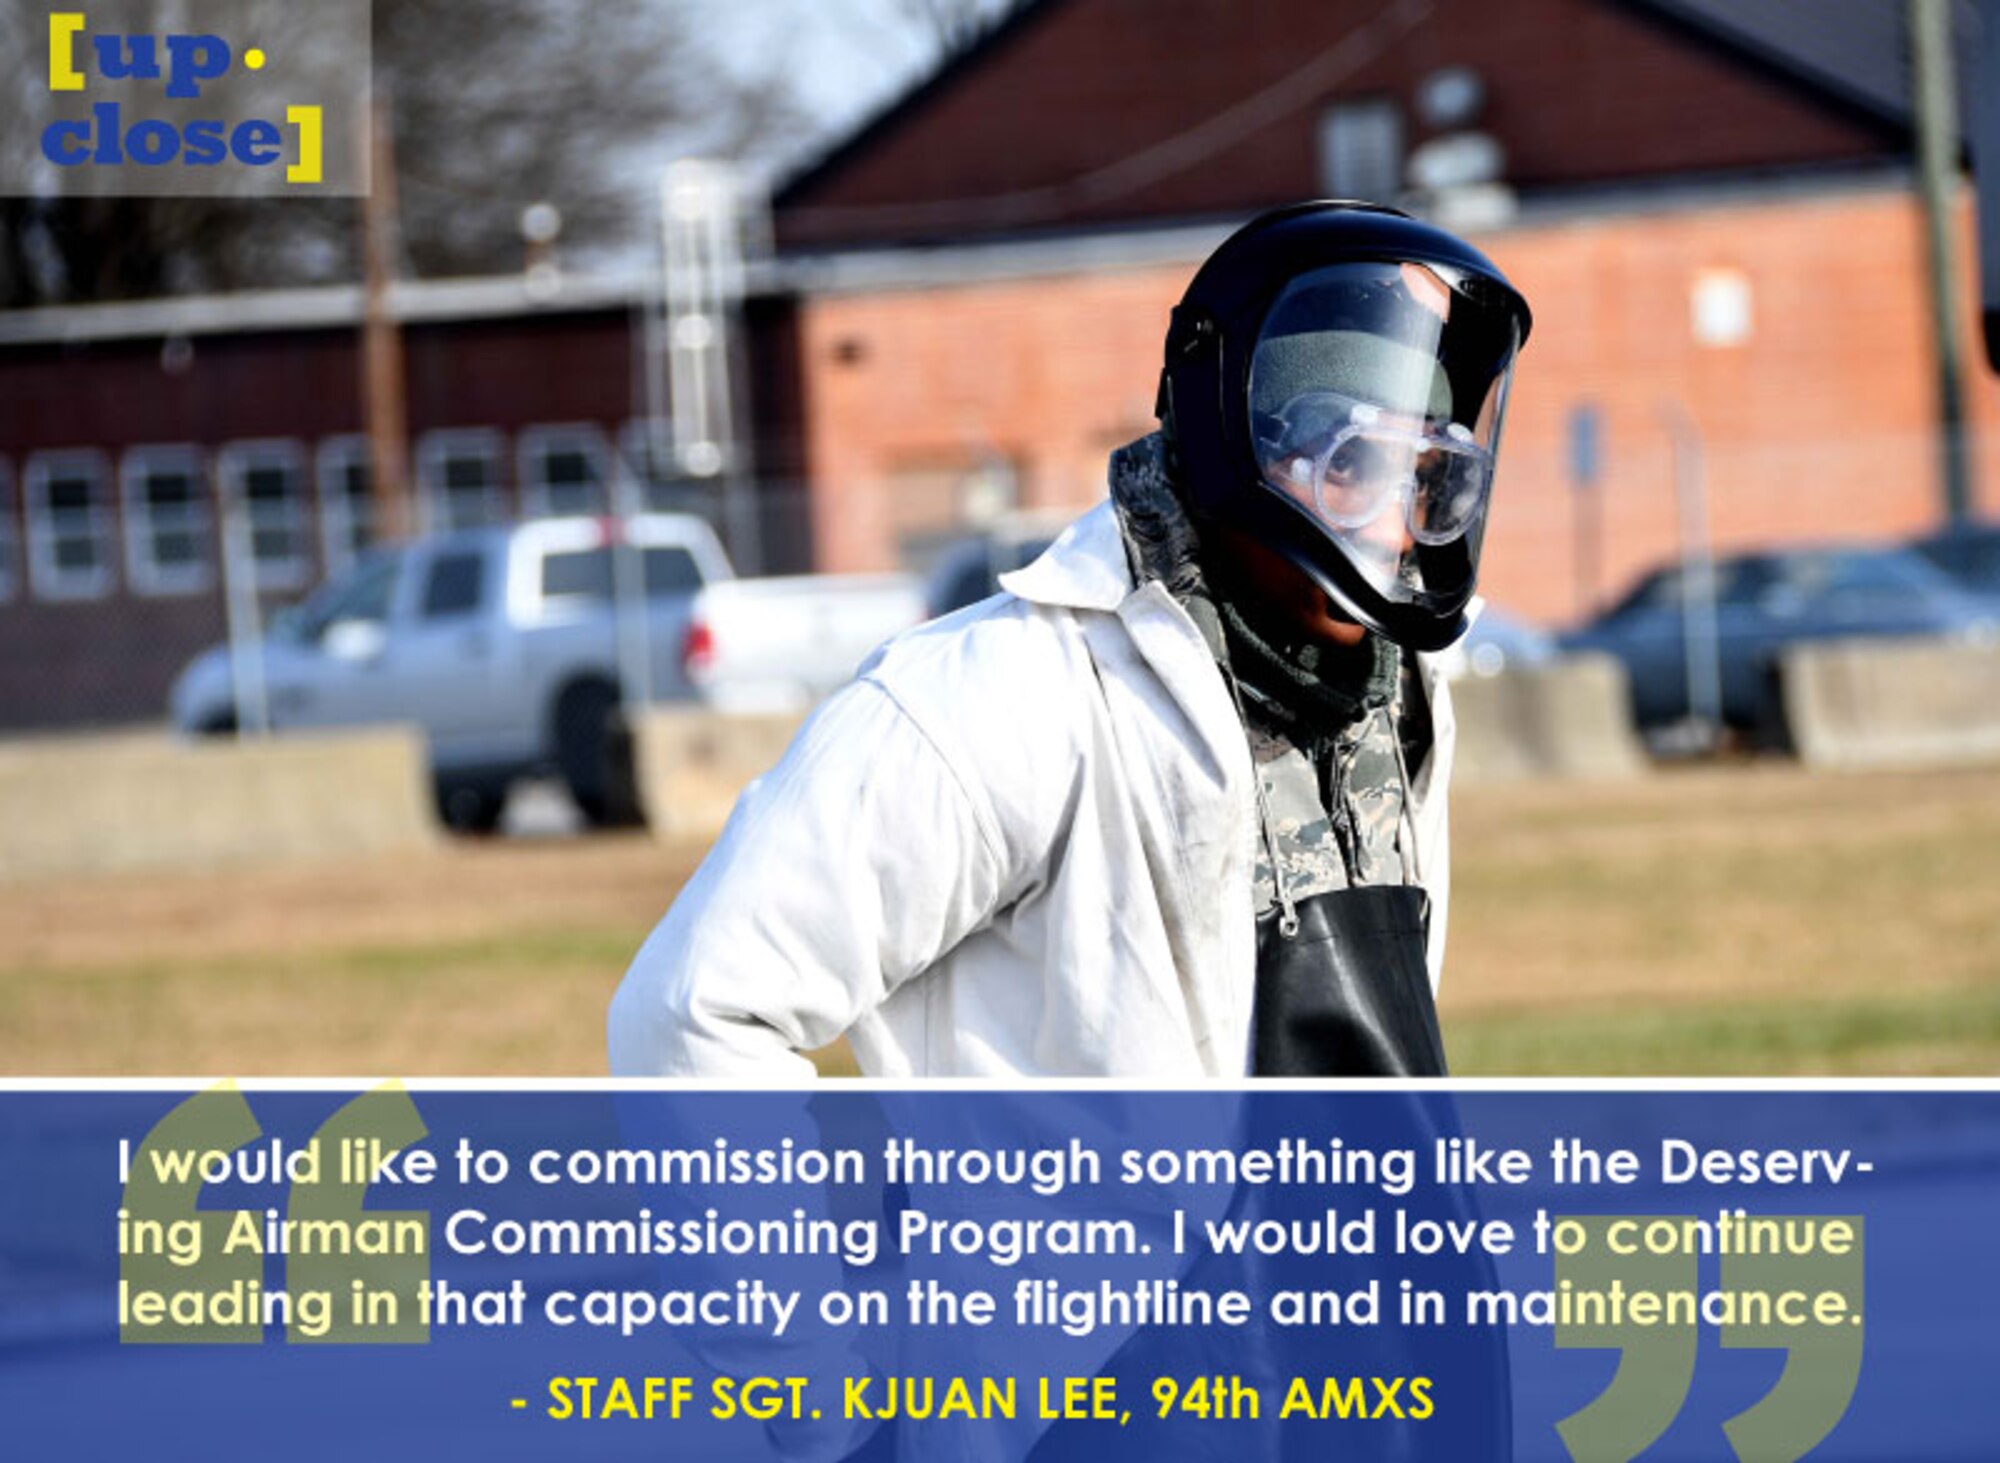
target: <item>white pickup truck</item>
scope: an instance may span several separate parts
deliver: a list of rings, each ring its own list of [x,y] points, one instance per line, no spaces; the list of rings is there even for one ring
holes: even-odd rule
[[[696,595],[689,614],[682,664],[684,677],[704,703],[729,713],[792,712],[808,707],[850,679],[857,666],[885,639],[928,618],[923,583],[911,575],[885,574],[752,579],[709,585]]]
[[[665,701],[698,699],[700,692],[686,672],[700,597],[730,587],[731,642],[746,634],[767,651],[754,670],[778,688],[808,686],[818,695],[847,678],[872,646],[922,617],[891,604],[861,625],[851,605],[875,597],[838,576],[738,582],[711,528],[693,516],[664,514],[636,517],[623,526],[630,556],[617,555],[619,519],[551,519],[450,533],[368,553],[297,608],[276,616],[263,643],[264,703],[273,731],[383,723],[415,724],[426,738],[441,816],[454,828],[485,832],[497,825],[512,781],[554,770],[592,821],[624,821],[610,731],[627,695]],[[234,733],[239,718],[230,647],[217,645],[193,660],[174,685],[169,706],[175,727],[191,735]],[[817,627],[849,623],[854,637],[828,646]],[[621,584],[643,615],[617,615]],[[750,700],[769,697],[744,681]]]

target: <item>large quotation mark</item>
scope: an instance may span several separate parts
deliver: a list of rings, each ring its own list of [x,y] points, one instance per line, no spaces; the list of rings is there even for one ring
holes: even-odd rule
[[[296,1320],[288,1329],[288,1341],[326,1343],[421,1343],[429,1340],[419,1289],[430,1277],[428,1211],[377,1211],[365,1209],[371,1165],[426,1137],[428,1131],[408,1093],[392,1083],[358,1096],[333,1114],[316,1134],[325,1167],[318,1184],[296,1184],[291,1188],[288,1213],[295,1233],[333,1233],[366,1219],[392,1240],[373,1254],[336,1247],[304,1249],[290,1258],[286,1275],[294,1292],[316,1292],[334,1298],[330,1324],[321,1334],[306,1334]],[[425,1239],[419,1250],[393,1242],[415,1225]],[[349,1154],[359,1161],[340,1163],[340,1154]]]
[[[1608,1323],[1556,1325],[1556,1347],[1621,1350],[1617,1373],[1606,1390],[1584,1408],[1558,1424],[1558,1431],[1574,1463],[1628,1463],[1664,1434],[1684,1405],[1693,1384],[1699,1332],[1697,1326],[1638,1326]],[[1602,1294],[1619,1282],[1629,1291],[1694,1291],[1698,1281],[1698,1257],[1693,1253],[1618,1255],[1608,1245],[1610,1227],[1628,1216],[1576,1216],[1557,1224],[1581,1228],[1581,1246],[1569,1254],[1559,1244],[1555,1267],[1558,1294],[1567,1282],[1573,1294]]]
[[[275,1224],[275,1211],[202,1209],[203,1167],[260,1137],[262,1127],[236,1084],[225,1082],[186,1099],[160,1120],[131,1154],[120,1219],[121,1341],[142,1344],[259,1344],[264,1340],[265,1258],[276,1232],[290,1306],[285,1312],[288,1341],[393,1344],[428,1340],[419,1291],[431,1272],[428,1211],[374,1211],[364,1207],[373,1167],[428,1134],[409,1094],[394,1082],[357,1097],[336,1111],[314,1135],[320,1158],[317,1180],[292,1183],[286,1211]],[[408,1236],[412,1242],[381,1248],[341,1243],[363,1220],[378,1234]],[[198,1309],[176,1310],[189,1297],[204,1302]]]
[[[1842,1215],[1853,1236],[1844,1253],[1726,1254],[1721,1259],[1718,1291],[1738,1297],[1785,1297],[1782,1313],[1727,1319],[1717,1326],[1724,1347],[1781,1349],[1789,1353],[1778,1381],[1760,1401],[1723,1424],[1731,1449],[1740,1463],[1795,1463],[1825,1439],[1846,1412],[1858,1385],[1863,1347],[1862,1305],[1863,1273],[1862,1219]],[[1614,1380],[1592,1403],[1556,1425],[1573,1463],[1630,1463],[1661,1437],[1678,1416],[1692,1388],[1700,1330],[1699,1324],[1609,1320],[1557,1323],[1556,1347],[1614,1349],[1622,1352]],[[1655,1253],[1642,1241],[1650,1225],[1656,1234],[1684,1231],[1690,1217],[1576,1216],[1559,1221],[1555,1273],[1559,1296],[1604,1295],[1617,1283],[1625,1294],[1700,1295],[1699,1250],[1690,1244]]]
[[[1722,1286],[1738,1291],[1802,1292],[1843,1297],[1845,1316],[1802,1328],[1773,1323],[1737,1323],[1721,1329],[1724,1347],[1787,1349],[1783,1373],[1770,1392],[1756,1404],[1729,1420],[1723,1428],[1742,1463],[1793,1463],[1822,1441],[1845,1415],[1858,1385],[1863,1353],[1863,1307],[1862,1218],[1848,1217],[1855,1240],[1847,1254],[1725,1256],[1722,1266]]]
[[[198,1203],[203,1181],[189,1155],[231,1151],[254,1140],[263,1130],[235,1084],[226,1082],[185,1100],[159,1121],[134,1154],[124,1191],[121,1224],[129,1235],[140,1226],[158,1225],[158,1240],[120,1243],[120,1279],[123,1296],[196,1292],[210,1296],[237,1295],[241,1321],[217,1323],[209,1312],[197,1318],[178,1318],[172,1311],[151,1325],[127,1317],[121,1305],[121,1341],[129,1343],[190,1344],[260,1344],[262,1323],[253,1307],[264,1269],[261,1253],[230,1245],[231,1236],[246,1222],[261,1231],[262,1216],[253,1210],[199,1210]]]

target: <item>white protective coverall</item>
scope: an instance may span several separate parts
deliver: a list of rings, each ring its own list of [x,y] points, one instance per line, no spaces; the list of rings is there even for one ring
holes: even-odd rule
[[[774,1079],[811,1074],[799,1052],[847,1034],[864,1070],[874,1076],[1239,1078],[1247,1071],[1255,956],[1252,873],[1259,824],[1246,736],[1223,676],[1194,622],[1158,581],[1135,587],[1114,507],[1107,502],[1077,521],[1039,560],[1001,580],[1005,594],[894,639],[810,719],[777,767],[746,790],[719,842],[636,957],[609,1011],[610,1064],[615,1075]],[[1448,695],[1432,657],[1418,659],[1435,739],[1408,792],[1416,873],[1432,900],[1428,963],[1435,988],[1442,956],[1448,888],[1446,797],[1455,733]]]

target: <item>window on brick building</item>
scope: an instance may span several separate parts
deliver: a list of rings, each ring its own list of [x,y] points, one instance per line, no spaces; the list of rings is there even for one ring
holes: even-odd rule
[[[310,571],[309,535],[304,486],[304,450],[293,442],[272,441],[234,444],[224,450],[220,462],[223,487],[230,503],[246,513],[251,557],[259,589],[282,590],[301,588],[308,580]]]
[[[1404,129],[1401,111],[1395,102],[1382,98],[1336,104],[1322,115],[1319,131],[1319,158],[1322,190],[1327,197],[1387,203],[1394,203],[1403,190]]]
[[[608,511],[612,456],[603,432],[593,425],[533,426],[522,433],[519,445],[519,475],[526,512],[532,516],[597,515]]]
[[[347,565],[377,540],[376,509],[373,496],[370,444],[364,436],[352,435],[328,439],[318,448],[316,468],[322,553],[329,576]]]
[[[199,450],[186,446],[132,448],[123,458],[121,477],[128,579],[134,591],[151,597],[206,593],[214,583],[214,526],[205,463]]]
[[[429,433],[418,443],[417,470],[423,525],[428,532],[470,527],[502,521],[507,517],[501,475],[503,439],[500,433],[488,430],[454,430]]]
[[[99,598],[109,593],[113,582],[108,465],[99,454],[84,452],[39,453],[28,460],[23,477],[30,587],[37,598],[53,600]]]

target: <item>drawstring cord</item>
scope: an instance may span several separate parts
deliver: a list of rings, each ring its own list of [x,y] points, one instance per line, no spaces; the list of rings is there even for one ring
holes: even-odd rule
[[[1343,748],[1343,736],[1335,736],[1326,743],[1327,783],[1323,795],[1348,886],[1355,887],[1362,883],[1359,842],[1362,836],[1356,826],[1348,793],[1354,761],[1359,756],[1360,736],[1366,736],[1366,724],[1352,745]]]
[[[1411,805],[1414,794],[1403,743],[1401,727],[1392,720],[1389,737],[1401,783],[1399,814],[1399,838],[1401,845],[1405,885],[1420,884],[1416,855],[1416,827]],[[1422,688],[1420,673],[1414,674],[1418,694],[1428,695]]]

